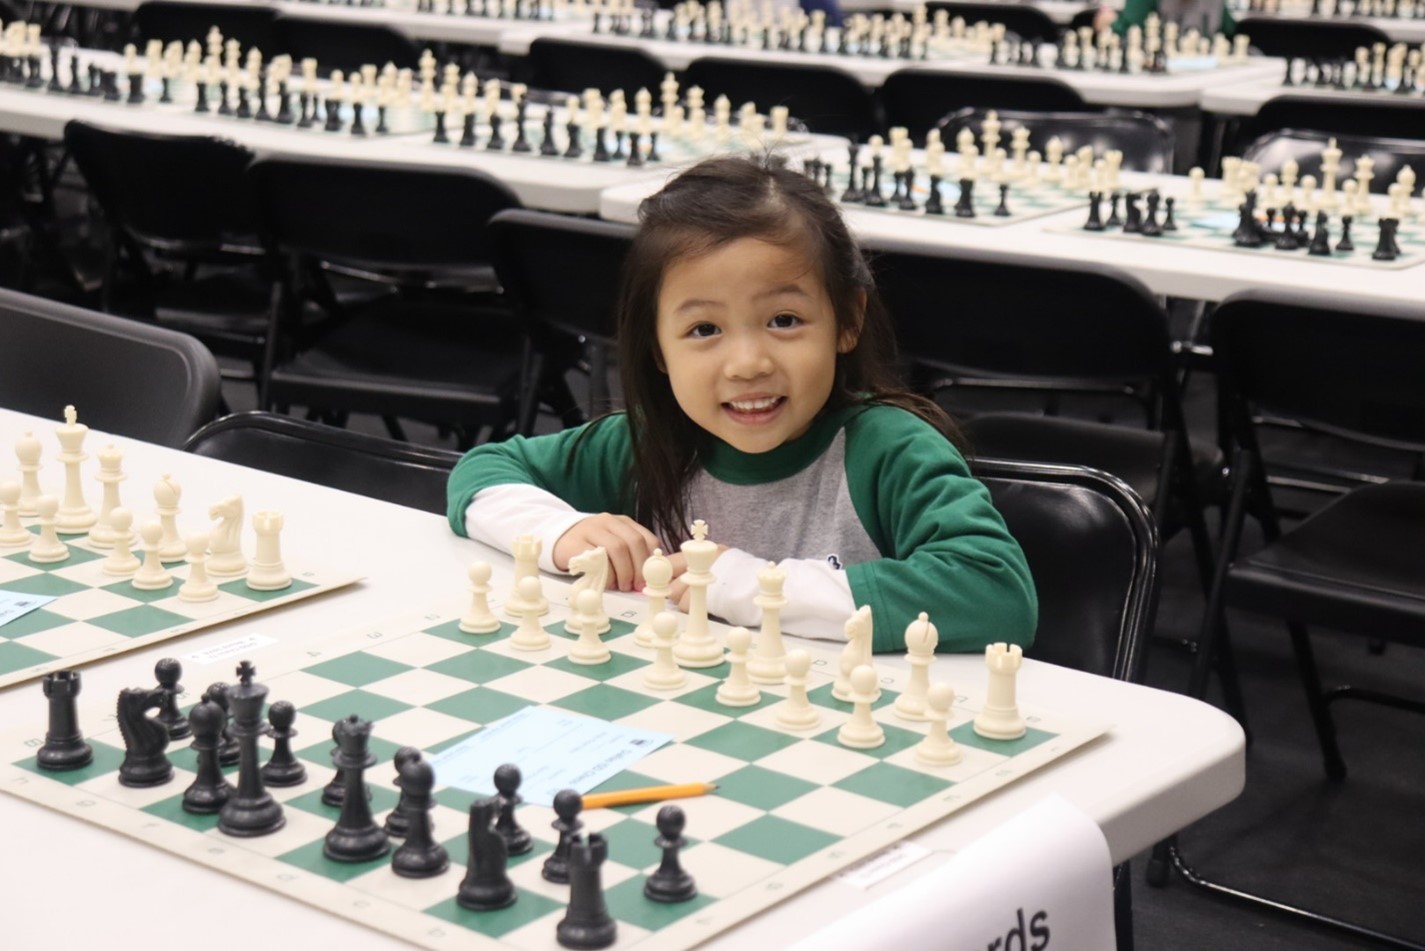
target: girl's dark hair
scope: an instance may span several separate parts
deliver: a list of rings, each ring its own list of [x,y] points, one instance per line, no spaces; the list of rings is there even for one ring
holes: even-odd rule
[[[656,334],[658,300],[664,275],[674,262],[704,254],[741,238],[753,238],[801,250],[817,268],[835,312],[838,335],[860,329],[857,346],[836,358],[836,376],[826,409],[871,402],[899,405],[930,423],[958,445],[962,442],[955,424],[934,402],[908,392],[901,381],[893,328],[876,291],[871,270],[834,204],[811,179],[787,168],[776,158],[714,157],[689,168],[640,204],[640,226],[624,262],[617,308],[620,375],[631,435],[633,460],[628,487],[633,493],[635,518],[667,540],[687,535],[686,486],[700,464],[708,436],[679,407],[661,363]],[[865,296],[864,317],[858,306],[863,291]]]

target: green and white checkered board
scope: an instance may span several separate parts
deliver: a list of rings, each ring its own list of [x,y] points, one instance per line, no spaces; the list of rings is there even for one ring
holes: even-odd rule
[[[888,165],[882,176],[882,191],[888,201],[885,207],[872,207],[860,202],[841,202],[841,208],[871,213],[918,217],[941,221],[951,225],[967,225],[985,227],[998,227],[1018,223],[1080,207],[1087,207],[1087,199],[1082,194],[1053,183],[1037,181],[1032,184],[1010,182],[1006,205],[1010,213],[1007,217],[994,215],[1000,199],[998,183],[982,178],[976,179],[973,186],[975,218],[962,218],[955,215],[954,208],[960,196],[959,180],[947,175],[940,184],[941,199],[945,214],[936,216],[927,215],[924,208],[930,195],[929,180],[923,169],[917,169],[912,191],[917,207],[914,211],[900,209],[891,198],[894,180]],[[848,178],[845,169],[839,169],[833,176],[834,197],[840,198],[847,186]]]
[[[84,536],[62,536],[72,552],[68,560],[47,565],[31,562],[27,549],[0,548],[0,590],[28,594],[57,596],[55,600],[0,627],[0,688],[47,673],[133,650],[279,605],[303,599],[353,583],[357,575],[342,575],[288,564],[294,578],[291,587],[275,591],[250,590],[243,579],[229,580],[213,577],[220,590],[215,600],[193,603],[180,600],[176,594],[189,569],[186,564],[168,566],[176,581],[167,590],[147,591],[134,588],[130,579],[105,574],[101,568],[107,551],[91,547]]]
[[[460,606],[376,625],[310,650],[269,647],[251,655],[271,700],[286,699],[298,707],[296,753],[307,765],[309,780],[297,787],[269,790],[284,804],[287,826],[268,837],[236,840],[216,831],[216,818],[188,815],[179,804],[193,776],[194,753],[174,745],[175,779],[151,789],[126,789],[115,779],[123,748],[107,698],[81,697],[81,723],[96,754],[93,764],[69,773],[45,773],[34,765],[45,727],[46,705],[36,688],[34,721],[0,745],[0,789],[127,835],[428,948],[550,948],[569,890],[541,878],[540,867],[557,840],[551,809],[525,804],[518,815],[535,839],[535,849],[509,863],[519,899],[503,911],[471,912],[454,901],[464,871],[469,793],[438,786],[433,828],[452,856],[448,873],[415,881],[393,875],[387,858],[357,865],[331,862],[322,856],[323,838],[338,816],[319,799],[331,775],[331,724],[353,713],[375,722],[371,747],[381,764],[367,771],[378,822],[397,802],[392,756],[404,744],[436,755],[488,724],[533,703],[672,734],[675,739],[601,787],[601,791],[694,781],[716,781],[717,793],[680,801],[688,819],[683,864],[697,880],[699,896],[682,904],[659,904],[642,896],[643,879],[659,862],[654,804],[589,811],[582,819],[610,841],[602,878],[610,911],[618,922],[620,948],[669,949],[692,946],[1089,742],[1108,727],[1075,723],[1026,705],[1027,736],[1008,743],[986,740],[973,733],[974,700],[957,696],[950,730],[964,752],[962,763],[941,769],[920,765],[912,753],[924,726],[897,719],[891,708],[902,674],[885,675],[875,715],[887,734],[885,746],[865,752],[841,747],[834,738],[851,707],[829,697],[836,651],[815,649],[809,694],[822,713],[821,725],[801,733],[775,724],[785,688],[766,688],[757,706],[726,709],[713,698],[727,666],[689,672],[684,688],[659,694],[641,685],[652,652],[635,645],[631,631],[641,609],[635,599],[609,594],[611,662],[590,668],[569,662],[565,605],[556,603],[545,620],[553,645],[539,652],[520,652],[509,645],[510,623],[492,635],[468,635],[457,630]],[[189,670],[190,702],[201,689],[197,670]],[[956,686],[975,696],[983,682]]]

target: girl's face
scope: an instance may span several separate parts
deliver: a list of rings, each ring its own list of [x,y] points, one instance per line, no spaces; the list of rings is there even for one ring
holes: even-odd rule
[[[703,254],[674,261],[665,271],[657,304],[657,344],[674,395],[683,412],[698,426],[744,453],[768,452],[805,433],[828,400],[834,384],[837,354],[855,348],[856,333],[838,334],[833,305],[813,263],[799,250],[753,238],[741,238]]]

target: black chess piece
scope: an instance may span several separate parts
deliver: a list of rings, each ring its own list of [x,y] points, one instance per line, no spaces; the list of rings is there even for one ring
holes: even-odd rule
[[[400,765],[397,780],[409,820],[404,842],[392,854],[392,870],[398,875],[411,878],[425,878],[444,873],[449,867],[447,850],[433,839],[430,813],[433,803],[434,771],[430,764],[420,759],[418,754]]]
[[[915,211],[918,207],[914,198],[914,179],[915,173],[913,168],[909,168],[903,173],[904,185],[902,196],[898,204],[899,209],[903,211]]]
[[[1315,221],[1315,230],[1308,249],[1308,254],[1312,256],[1329,256],[1332,252],[1328,225],[1329,217],[1326,212],[1318,212]]]
[[[593,155],[592,160],[597,163],[609,162],[611,159],[611,154],[607,146],[607,126],[600,125],[595,130]]]
[[[50,76],[47,88],[49,92],[59,92],[62,88],[60,77],[60,62],[61,48],[58,43],[52,43],[50,49]]]
[[[491,826],[501,805],[498,796],[485,799],[478,799],[471,804],[468,838],[469,853],[466,876],[460,886],[456,900],[463,907],[478,911],[491,910],[506,907],[515,901],[516,891],[506,872],[508,856],[504,840]]]
[[[1104,225],[1101,216],[1101,207],[1103,199],[1103,193],[1098,191],[1090,191],[1089,196],[1089,217],[1082,229],[1093,232],[1099,232],[1104,230]]]
[[[195,84],[196,94],[194,113],[208,113],[210,109],[208,98],[207,84],[201,81]]]
[[[82,79],[83,73],[79,56],[77,52],[69,58],[70,74],[70,82],[65,91],[71,95],[79,95],[85,92]]]
[[[307,779],[306,767],[293,755],[290,740],[298,734],[292,725],[296,714],[295,708],[289,701],[278,701],[270,705],[268,712],[270,727],[268,732],[274,742],[274,749],[269,761],[261,767],[262,778],[267,785],[282,787],[298,785]]]
[[[622,131],[616,131],[614,134],[614,147],[610,154],[611,159],[616,160],[620,160],[626,158],[625,145],[626,133]]]
[[[324,839],[323,854],[329,859],[342,862],[365,862],[384,856],[391,849],[386,831],[373,820],[363,771],[376,763],[376,757],[367,749],[373,724],[353,714],[334,723],[333,733],[338,746],[332,757],[344,784],[340,815],[336,825]]]
[[[446,112],[442,110],[438,110],[433,113],[435,122],[435,126],[432,141],[437,144],[449,144],[449,136],[446,121]],[[331,131],[331,127],[329,122],[327,130]],[[331,115],[330,107],[327,114]]]
[[[1007,203],[1007,200],[1010,187],[1008,183],[1001,183],[998,185],[999,195],[999,202],[997,206],[993,211],[993,215],[999,217],[1008,217],[1012,215]]]
[[[156,785],[169,781],[174,771],[164,752],[169,740],[167,730],[160,722],[147,716],[147,710],[159,708],[163,693],[161,688],[127,688],[120,691],[117,704],[117,718],[125,746],[125,755],[118,772],[118,780],[123,786],[144,787]]]
[[[1277,232],[1274,244],[1275,250],[1288,251],[1297,250],[1300,246],[1299,240],[1293,225],[1297,211],[1293,205],[1289,204],[1282,209],[1283,226],[1280,232]],[[1270,228],[1271,222],[1269,214],[1267,223]]]
[[[316,97],[304,92],[300,92],[298,98],[299,114],[297,122],[297,128],[310,128],[314,122],[316,107]],[[199,83],[199,88],[203,89],[203,84]]]
[[[1252,202],[1245,201],[1239,205],[1239,223],[1233,234],[1234,244],[1239,247],[1260,247],[1265,241],[1262,231],[1255,218]]]
[[[882,156],[872,155],[870,168],[863,171],[862,201],[869,207],[887,207],[887,201],[881,190],[881,182],[883,166]],[[869,173],[869,182],[866,174]]]
[[[1158,210],[1160,205],[1160,195],[1155,191],[1150,191],[1146,197],[1146,212],[1138,230],[1142,235],[1152,237],[1162,236],[1162,229],[1157,219]]]
[[[289,86],[285,79],[278,83],[278,108],[275,118],[276,123],[287,125],[293,124],[295,118],[292,111],[292,98]],[[379,110],[380,120],[376,132],[385,134],[385,110],[382,106]]]
[[[1122,229],[1125,234],[1136,234],[1141,232],[1143,222],[1141,209],[1138,204],[1140,194],[1135,192],[1129,192],[1124,195],[1124,212],[1125,218]]]
[[[586,840],[576,835],[570,845],[570,900],[566,914],[556,926],[556,938],[560,945],[574,949],[599,949],[610,946],[617,938],[617,923],[608,913],[601,880],[601,867],[608,854],[607,843],[601,834],[591,833]]]
[[[155,676],[164,695],[155,719],[164,724],[171,740],[181,739],[191,734],[187,720],[178,708],[177,697],[184,689],[178,681],[182,674],[181,662],[174,658],[163,658],[155,665]]]
[[[234,114],[236,118],[246,119],[252,117],[252,110],[249,90],[245,84],[239,84],[237,91],[238,97],[237,107]]]
[[[45,675],[42,687],[48,702],[48,726],[43,745],[37,754],[37,765],[46,770],[59,771],[73,770],[87,765],[93,761],[93,748],[84,740],[78,725],[76,699],[81,687],[80,671],[62,670]]]
[[[269,690],[266,686],[252,681],[256,670],[250,662],[244,660],[238,667],[239,684],[228,690],[232,723],[229,731],[240,743],[239,777],[236,791],[223,805],[219,814],[218,830],[226,834],[241,837],[251,837],[269,834],[282,828],[286,822],[282,807],[265,788],[261,774],[258,738],[267,731],[262,711]]]
[[[854,203],[860,201],[860,193],[857,187],[857,170],[859,162],[860,145],[853,138],[850,142],[848,148],[848,165],[849,171],[847,187],[839,199],[844,203]]]
[[[515,126],[515,138],[510,150],[515,153],[526,153],[533,150],[527,138],[526,121],[527,102],[522,98],[518,103],[514,120]]]
[[[940,175],[930,175],[929,194],[925,207],[926,215],[943,215],[945,210],[943,205],[943,201],[940,191],[940,186],[942,179]]]
[[[974,179],[962,177],[959,181],[960,195],[954,207],[955,216],[961,218],[976,218],[973,195],[974,185]]]
[[[1178,227],[1175,221],[1175,199],[1167,196],[1164,200],[1165,217],[1161,225],[1161,229],[1165,232],[1173,231],[1177,231]]]
[[[343,774],[338,770],[333,777],[323,789],[321,796],[322,804],[338,808],[342,805],[345,793],[345,784]],[[337,730],[338,724],[333,724],[332,737],[334,746],[330,754],[334,762],[340,750],[337,745]]]
[[[576,790],[566,789],[555,794],[553,805],[557,818],[550,826],[560,834],[556,846],[544,862],[541,873],[546,880],[562,884],[569,883],[569,849],[574,837],[583,829],[583,823],[578,817],[582,809],[582,797]]]
[[[636,131],[629,132],[629,148],[626,163],[626,167],[635,168],[643,166],[644,162],[640,133]]]
[[[533,846],[531,834],[519,825],[515,816],[516,807],[523,801],[517,792],[523,778],[520,771],[514,764],[503,764],[494,772],[494,784],[499,795],[499,814],[494,829],[505,842],[508,855],[519,855],[529,852]]]
[[[364,103],[353,101],[352,106],[352,113],[353,119],[349,130],[351,135],[356,136],[365,136],[367,132],[364,119],[365,108]]]
[[[651,130],[649,134],[649,147],[644,160],[649,164],[657,163],[661,161],[661,155],[658,148],[659,134],[658,130]]]
[[[567,159],[577,159],[582,156],[583,150],[580,140],[580,134],[581,130],[579,124],[571,118],[566,124],[567,146],[562,156]]]
[[[341,102],[328,96],[324,103],[324,110],[325,116],[324,131],[334,133],[341,131],[342,125],[340,114]],[[437,135],[442,129],[443,113],[436,113],[437,123]]]
[[[685,824],[685,814],[678,805],[666,805],[658,811],[655,822],[659,833],[653,843],[663,851],[660,866],[645,880],[644,893],[651,900],[667,903],[687,901],[698,895],[696,885],[692,877],[680,865],[680,852],[685,843],[682,834]]]
[[[503,123],[497,107],[491,109],[489,120],[491,132],[485,147],[490,151],[503,151],[505,144],[502,128]]]
[[[184,811],[204,815],[218,812],[235,791],[222,773],[217,756],[222,731],[226,716],[221,707],[210,701],[202,701],[193,707],[190,718],[193,740],[191,747],[196,752],[196,778],[184,792],[181,805]]]
[[[407,797],[403,789],[396,805],[388,815],[384,824],[388,835],[399,838],[406,836],[409,828],[411,816],[408,806]],[[419,749],[407,746],[398,749],[393,758],[397,774],[396,785],[401,788],[400,778],[404,766],[408,763],[420,760],[422,755]]]
[[[143,86],[143,74],[139,72],[128,74],[128,87],[127,104],[142,104],[145,100],[145,96]]]
[[[1399,222],[1396,218],[1379,218],[1378,222],[1379,234],[1377,245],[1371,256],[1373,260],[1386,262],[1396,260],[1400,253],[1395,237]]]
[[[560,153],[554,141],[554,112],[551,108],[546,110],[542,122],[541,141],[539,151],[542,156],[551,157],[556,156]]]
[[[463,148],[473,148],[477,144],[476,125],[476,114],[472,111],[464,114],[462,122],[462,134],[458,145]]]
[[[1115,191],[1109,195],[1109,215],[1104,224],[1106,229],[1121,227],[1123,223],[1119,211],[1119,204],[1122,197],[1121,193]]]
[[[236,739],[232,736],[226,721],[222,733],[222,744],[219,751],[219,761],[222,766],[230,766],[238,763],[240,746]],[[218,704],[224,711],[226,715],[230,708],[229,697],[229,686],[224,683],[213,683],[203,695],[202,699],[211,701]]]
[[[1353,252],[1355,247],[1351,237],[1351,228],[1354,218],[1352,215],[1343,215],[1341,218],[1341,225],[1342,229],[1341,236],[1336,245],[1336,250],[1342,252]]]
[[[264,68],[259,74],[256,95],[257,107],[255,113],[255,119],[259,121],[271,121],[271,114],[268,108],[268,75]]]

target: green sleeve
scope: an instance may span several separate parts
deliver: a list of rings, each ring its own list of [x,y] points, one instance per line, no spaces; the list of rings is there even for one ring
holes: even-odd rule
[[[940,651],[977,651],[998,640],[1029,647],[1037,624],[1037,601],[1033,581],[1020,546],[1008,532],[984,485],[973,477],[963,457],[937,430],[909,412],[893,407],[873,407],[847,423],[847,476],[852,501],[864,526],[885,557],[848,567],[847,574],[855,603],[872,605],[875,651],[902,650],[905,626],[924,610],[939,630]]]
[[[1123,8],[1118,11],[1118,15],[1112,24],[1112,30],[1120,35],[1125,35],[1129,27],[1134,26],[1142,27],[1150,13],[1156,12],[1158,5],[1158,0],[1125,0]]]
[[[465,512],[476,493],[487,487],[506,484],[528,484],[549,492],[580,511],[632,515],[632,500],[627,490],[631,453],[627,421],[623,414],[614,414],[583,426],[548,435],[532,437],[513,437],[503,442],[482,444],[465,453],[452,472],[447,487],[449,525],[458,535],[465,535]]]

